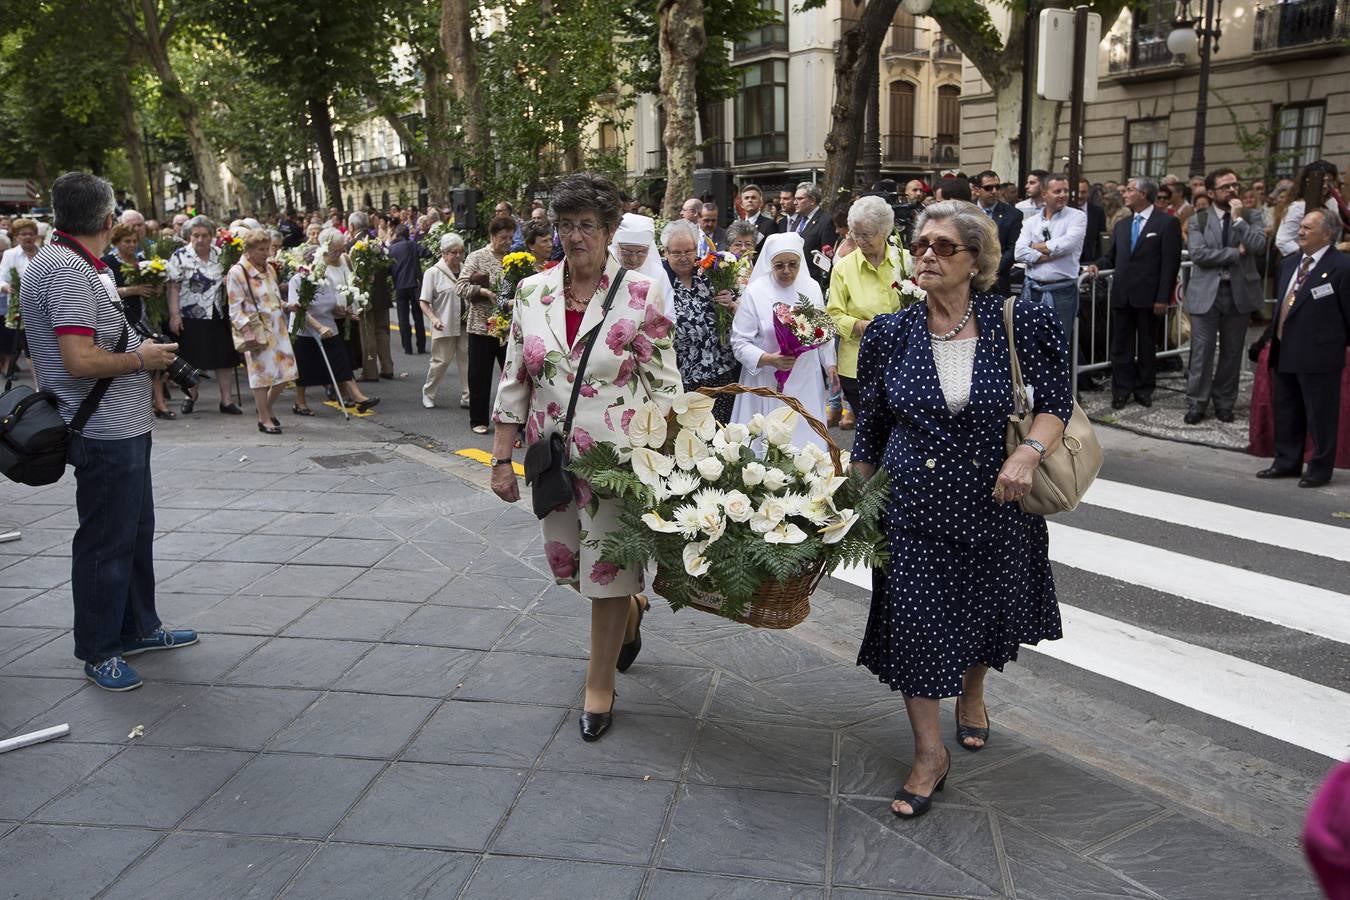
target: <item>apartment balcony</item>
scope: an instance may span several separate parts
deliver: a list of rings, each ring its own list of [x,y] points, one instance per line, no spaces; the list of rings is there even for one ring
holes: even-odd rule
[[[927,29],[910,26],[891,25],[887,41],[883,45],[883,56],[897,58],[912,57],[924,57],[928,55],[926,34]]]
[[[767,26],[751,33],[745,40],[735,44],[733,56],[735,61],[739,62],[746,58],[769,52],[786,52],[788,48],[786,24],[777,24]]]
[[[410,154],[401,153],[390,156],[339,163],[340,177],[349,177],[360,178],[400,172],[415,167]]]
[[[714,141],[707,142],[699,149],[697,159],[699,168],[724,168],[730,165],[730,143],[725,141]]]
[[[961,52],[955,43],[946,37],[940,37],[932,44],[932,59],[941,62],[960,62],[962,56]]]
[[[1152,29],[1124,34],[1112,34],[1110,38],[1108,68],[1109,74],[1126,74],[1152,71],[1161,72],[1174,65],[1177,59],[1167,47],[1166,40],[1170,25],[1163,29]]]
[[[646,172],[666,173],[667,168],[667,151],[663,146],[661,149],[648,151],[646,155],[647,157]]]
[[[769,163],[787,163],[787,137],[786,133],[779,132],[745,137],[735,138],[735,161],[738,166]]]
[[[933,161],[934,142],[931,137],[900,133],[882,135],[882,157],[884,166],[925,167]]]
[[[1350,0],[1288,0],[1269,7],[1258,7],[1255,13],[1253,49],[1256,53],[1272,52],[1293,48],[1307,50],[1316,48],[1343,49],[1345,41],[1350,38]]]

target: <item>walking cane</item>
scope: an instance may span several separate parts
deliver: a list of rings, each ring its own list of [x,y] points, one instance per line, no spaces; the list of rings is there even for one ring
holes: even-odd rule
[[[334,387],[335,393],[343,414],[347,422],[350,422],[350,415],[344,401],[341,390],[336,380],[335,375],[330,362],[323,345],[323,339],[315,337],[315,339]]]

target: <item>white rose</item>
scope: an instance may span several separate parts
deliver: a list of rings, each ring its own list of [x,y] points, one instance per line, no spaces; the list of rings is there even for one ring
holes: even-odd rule
[[[710,456],[698,461],[696,466],[699,473],[706,481],[713,482],[717,480],[722,474],[724,469],[724,464],[720,459]]]
[[[657,511],[653,510],[643,515],[642,520],[650,530],[660,533],[676,533],[681,530],[678,524],[663,519]]]
[[[690,543],[683,548],[682,555],[684,566],[686,573],[692,577],[700,577],[708,572],[710,565],[709,561],[703,554],[709,542],[701,542],[699,543]]]
[[[739,461],[741,454],[742,447],[739,445],[729,444],[725,444],[716,450],[717,455],[727,462],[732,463]]]
[[[859,520],[859,515],[852,509],[839,510],[839,518],[819,530],[824,544],[834,544],[843,539],[851,528]]]
[[[763,432],[765,417],[759,413],[755,413],[746,425],[749,435],[754,436],[758,436]]]
[[[660,448],[664,445],[667,435],[667,427],[665,417],[654,403],[647,402],[637,409],[629,424],[628,439],[630,446],[635,448],[642,447]]]
[[[755,462],[751,462],[744,467],[741,472],[743,483],[748,487],[754,487],[763,483],[766,473],[766,469],[761,463]]]
[[[781,544],[797,544],[806,540],[807,534],[795,524],[788,522],[784,522],[764,534],[764,541],[768,543]]]
[[[643,447],[636,447],[632,449],[630,463],[634,473],[642,483],[650,487],[655,488],[661,484],[661,479],[671,474],[674,468],[674,460],[651,449]]]
[[[674,471],[666,482],[666,487],[672,496],[683,496],[697,489],[701,484],[700,479],[692,474],[682,471]]]
[[[773,445],[782,447],[790,444],[792,436],[800,418],[799,414],[785,405],[780,405],[764,417],[763,429],[765,438]]]
[[[681,469],[687,471],[693,468],[701,460],[709,456],[708,446],[694,431],[688,428],[682,428],[676,435],[674,446],[674,456],[676,464]]]
[[[749,444],[750,436],[749,430],[744,423],[733,423],[724,427],[721,432],[725,440],[728,444],[741,445]]]
[[[749,520],[754,511],[753,501],[744,493],[737,490],[726,492],[723,498],[723,505],[727,517],[734,522],[742,523]]]
[[[786,473],[775,467],[766,470],[763,480],[764,487],[770,491],[777,491],[787,486],[790,480]]]

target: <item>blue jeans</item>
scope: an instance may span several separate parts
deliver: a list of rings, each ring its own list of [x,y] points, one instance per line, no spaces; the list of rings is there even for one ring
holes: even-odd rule
[[[76,475],[76,502],[79,524],[72,543],[72,589],[74,605],[75,656],[95,664],[119,654],[125,642],[148,635],[161,625],[155,609],[155,581],[153,561],[154,512],[150,464],[152,435],[148,434],[120,440],[99,440],[72,434],[69,455]]]
[[[1029,278],[1024,281],[1021,298],[1040,304],[1054,311],[1061,324],[1067,344],[1073,345],[1073,326],[1078,313],[1079,299],[1078,285],[1076,280],[1068,280],[1045,286]]]

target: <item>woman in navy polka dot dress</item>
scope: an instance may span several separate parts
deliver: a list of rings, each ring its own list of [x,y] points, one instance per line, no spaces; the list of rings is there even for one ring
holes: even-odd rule
[[[891,474],[892,496],[884,521],[891,557],[885,570],[876,570],[871,611],[858,662],[904,696],[915,739],[915,764],[891,808],[897,816],[911,818],[929,810],[933,791],[942,789],[951,760],[941,741],[939,699],[956,696],[959,745],[972,752],[984,746],[990,732],[983,691],[986,672],[1017,658],[1019,645],[1062,637],[1044,518],[1023,513],[1015,502],[1026,494],[1043,453],[1055,450],[1073,409],[1066,341],[1052,309],[1018,302],[1013,319],[1019,357],[1036,416],[1029,441],[1005,459],[1004,434],[1011,407],[1011,374],[1002,297],[987,292],[996,278],[1000,252],[995,227],[978,206],[949,200],[928,207],[918,221],[913,245],[918,283],[927,291],[928,300],[870,321],[862,339],[858,370],[862,400],[851,461],[866,475],[883,466]]]

